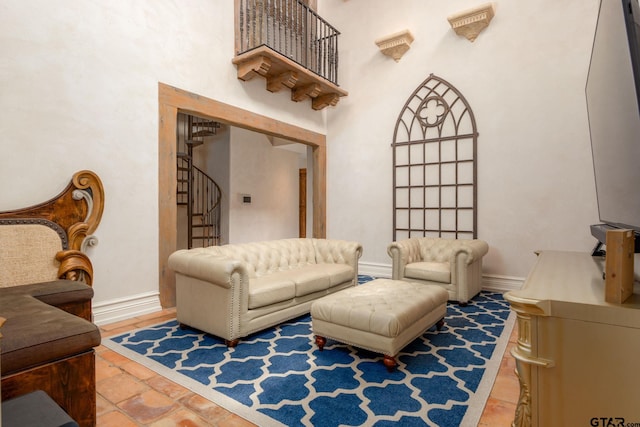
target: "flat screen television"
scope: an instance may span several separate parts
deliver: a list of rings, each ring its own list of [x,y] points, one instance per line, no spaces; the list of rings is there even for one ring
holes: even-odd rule
[[[585,90],[586,96],[600,224],[591,225],[591,234],[599,241],[593,251],[593,255],[604,254],[601,248],[606,242],[606,231],[610,229],[630,229],[635,231],[636,252],[640,252],[640,73],[640,8],[637,0],[601,0]]]

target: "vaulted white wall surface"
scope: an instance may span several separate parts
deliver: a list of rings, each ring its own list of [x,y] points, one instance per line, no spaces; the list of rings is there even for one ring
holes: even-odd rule
[[[474,43],[453,33],[446,16],[478,5],[476,1],[394,0],[318,0],[320,14],[340,30],[340,85],[350,93],[335,107],[313,112],[309,102],[291,103],[289,91],[267,92],[263,78],[241,83],[231,62],[234,52],[233,2],[229,0],[151,1],[11,0],[0,3],[0,108],[0,138],[4,152],[0,158],[0,210],[13,209],[39,202],[60,192],[76,170],[92,169],[103,179],[106,195],[104,216],[96,233],[101,243],[90,249],[95,271],[94,309],[104,322],[127,315],[116,307],[129,304],[133,313],[149,311],[158,291],[158,82],[164,83],[327,135],[327,237],[358,240],[364,245],[363,269],[387,271],[390,261],[385,250],[392,237],[391,144],[396,117],[413,90],[433,72],[459,89],[473,108],[478,126],[478,186],[479,236],[492,245],[485,264],[485,276],[523,278],[534,261],[534,249],[590,250],[594,243],[587,226],[598,221],[584,93],[584,88],[597,10],[597,0],[534,1],[502,0],[496,3],[496,17]],[[381,54],[374,40],[407,28],[416,38],[399,63]]]
[[[312,110],[309,101],[293,103],[287,90],[274,94],[265,90],[265,80],[258,78],[246,84],[237,79],[235,66],[231,62],[234,55],[234,23],[233,0],[191,0],[187,2],[170,0],[136,1],[124,0],[102,1],[68,0],[11,0],[0,3],[0,89],[0,135],[3,151],[0,161],[0,210],[14,209],[40,202],[56,194],[66,185],[74,172],[90,168],[101,177],[105,190],[105,212],[96,234],[100,243],[90,251],[95,271],[94,313],[108,312],[111,306],[131,302],[132,310],[145,310],[146,301],[158,298],[158,82],[164,83],[320,133],[326,133],[325,113]],[[104,320],[114,320],[127,313],[113,312],[100,318]]]
[[[266,136],[251,131],[233,127],[231,131],[231,182],[229,194],[229,217],[230,225],[229,243],[239,243],[298,237],[299,155],[285,149],[273,147]],[[243,202],[243,196],[251,197],[250,203]]]
[[[489,27],[472,43],[452,31],[447,16],[479,6],[477,1],[468,0],[449,2],[430,0],[325,0],[320,2],[320,14],[341,31],[339,82],[350,94],[328,113],[328,235],[361,240],[364,248],[361,264],[374,270],[391,262],[385,250],[392,237],[392,143],[395,123],[404,104],[416,88],[432,73],[446,80],[462,92],[473,110],[478,125],[478,237],[487,241],[491,247],[484,264],[485,279],[524,278],[535,260],[534,251],[543,249],[590,251],[597,242],[590,236],[589,225],[598,221],[594,180],[584,91],[598,6],[598,0],[542,0],[531,2],[504,0],[495,2],[496,13]],[[399,62],[381,54],[374,40],[408,28],[415,38],[409,50]]]

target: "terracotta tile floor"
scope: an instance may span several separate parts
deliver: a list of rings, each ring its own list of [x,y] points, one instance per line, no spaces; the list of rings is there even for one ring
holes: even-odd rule
[[[98,346],[96,353],[97,406],[97,426],[108,427],[148,426],[152,427],[173,426],[218,426],[222,427],[253,426],[253,424],[181,386],[170,381],[137,363],[102,346]],[[519,393],[518,381],[514,371],[515,363],[509,352],[516,342],[517,336],[514,328],[494,386],[483,412],[479,426],[494,427],[511,426]],[[175,308],[162,311],[101,327],[102,337],[109,337],[129,330],[175,318]]]

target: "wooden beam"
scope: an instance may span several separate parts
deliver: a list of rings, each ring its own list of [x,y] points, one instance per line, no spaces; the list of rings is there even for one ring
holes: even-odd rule
[[[313,151],[313,218],[312,231],[314,238],[326,238],[326,160],[327,156],[326,149],[326,144],[314,146]]]
[[[168,267],[167,262],[168,258],[177,248],[177,206],[176,193],[177,189],[176,154],[177,143],[176,136],[178,111],[176,106],[167,101],[161,86],[159,97],[159,124],[158,147],[159,155],[158,162],[159,166],[158,181],[159,235],[159,291],[161,307],[166,308],[175,306],[175,274]]]

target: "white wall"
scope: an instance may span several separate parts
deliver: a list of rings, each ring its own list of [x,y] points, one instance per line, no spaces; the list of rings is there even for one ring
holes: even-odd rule
[[[106,193],[104,218],[97,232],[100,243],[89,250],[95,269],[94,308],[153,297],[158,291],[158,81],[328,135],[327,192],[328,237],[359,240],[364,246],[363,264],[389,266],[386,248],[391,239],[391,144],[395,121],[406,99],[432,72],[459,88],[473,108],[479,129],[479,236],[491,244],[485,271],[487,275],[524,277],[533,262],[536,248],[590,250],[593,243],[587,225],[598,222],[584,96],[584,87],[596,14],[597,0],[498,1],[495,19],[473,44],[453,33],[445,17],[479,4],[475,1],[397,0],[320,0],[320,14],[340,30],[340,85],[350,93],[336,106],[316,113],[308,104],[291,102],[289,92],[269,93],[260,77],[248,82],[238,81],[231,60],[234,54],[233,2],[225,0],[155,1],[11,0],[0,3],[0,108],[0,139],[4,153],[0,157],[0,210],[18,208],[47,199],[63,189],[74,172],[91,168],[102,178]],[[381,54],[373,40],[407,27],[417,38],[399,64]]]
[[[404,104],[413,92],[432,73],[446,80],[462,92],[474,112],[478,129],[478,237],[487,240],[491,247],[483,271],[488,275],[523,278],[535,260],[534,250],[549,249],[590,251],[595,243],[589,233],[589,225],[598,221],[584,90],[597,11],[598,0],[541,0],[533,2],[506,0],[495,2],[496,14],[488,28],[472,43],[454,33],[447,20],[447,16],[481,5],[476,1],[397,0],[392,3],[381,0],[325,0],[320,3],[320,14],[340,31],[340,85],[350,93],[328,115],[328,236],[361,240],[365,250],[361,262],[375,266],[391,263],[385,248],[392,238],[392,142],[395,123]],[[374,40],[408,28],[416,38],[410,49],[398,63],[380,53]]]
[[[266,136],[243,129],[233,127],[231,131],[231,174],[229,198],[230,243],[236,243],[298,237],[298,181],[299,155],[290,151],[273,147]],[[242,195],[250,195],[251,203],[243,203]]]
[[[326,133],[325,113],[311,110],[309,101],[293,103],[287,90],[274,94],[265,90],[265,80],[257,78],[247,84],[237,79],[235,66],[231,63],[234,53],[234,17],[232,1],[191,0],[185,3],[170,0],[138,1],[123,0],[101,1],[70,0],[11,0],[0,3],[0,89],[0,139],[4,153],[0,157],[0,210],[17,208],[40,202],[53,196],[65,187],[74,172],[84,169],[94,170],[101,178],[105,188],[105,212],[96,233],[100,243],[89,253],[94,265],[94,306],[101,310],[128,300],[158,298],[158,81],[223,102],[321,133]],[[108,319],[116,320],[120,314],[112,313]]]
[[[204,143],[193,150],[194,164],[206,173],[221,187],[221,244],[298,237],[298,168],[306,166],[306,149],[300,144],[292,144],[299,148],[295,151],[287,145],[274,146],[265,135],[239,128],[222,125],[214,136],[205,138]],[[186,207],[180,206],[178,212],[178,248],[187,248]],[[249,195],[252,199],[250,205],[242,201],[242,195]]]

